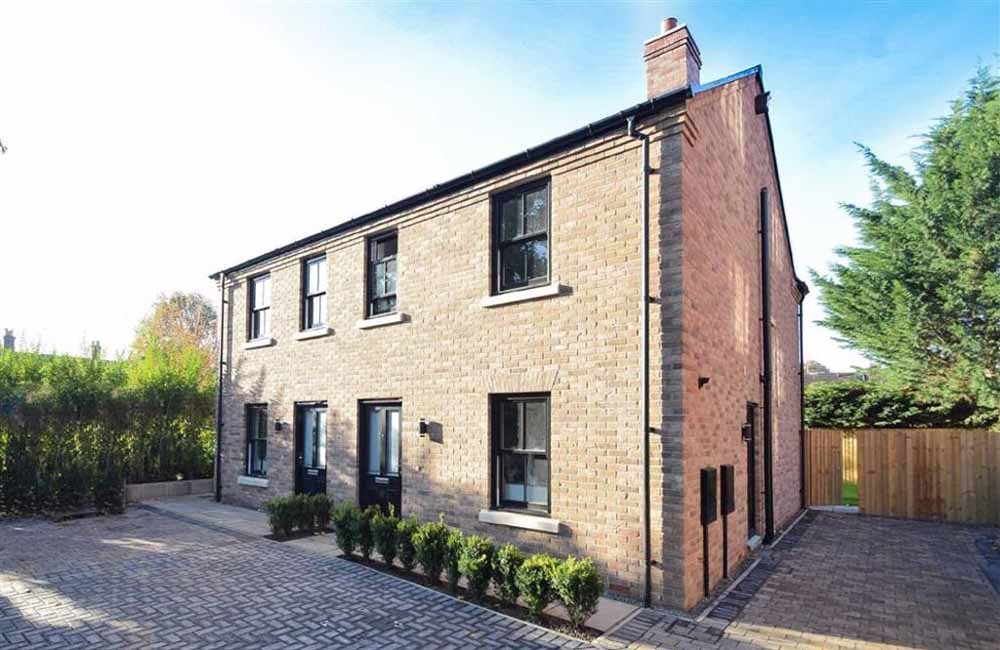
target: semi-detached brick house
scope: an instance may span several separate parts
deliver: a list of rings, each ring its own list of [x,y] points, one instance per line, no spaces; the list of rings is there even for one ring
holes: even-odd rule
[[[794,272],[760,67],[701,85],[700,53],[686,26],[669,19],[660,35],[644,43],[649,99],[572,133],[214,274],[225,296],[219,489],[222,501],[256,507],[276,495],[324,490],[336,500],[395,505],[400,512],[432,520],[442,511],[450,524],[534,551],[590,556],[599,564],[610,594],[642,599],[647,588],[652,603],[689,608],[704,596],[700,470],[731,464],[735,469],[735,511],[728,518],[728,566],[735,567],[762,536],[767,541],[801,509],[800,303],[807,289]],[[708,525],[710,583],[718,583],[723,571],[721,518]],[[644,350],[648,350],[648,429],[644,418]],[[648,302],[643,299],[643,254],[649,262]],[[643,321],[648,308],[648,349]]]

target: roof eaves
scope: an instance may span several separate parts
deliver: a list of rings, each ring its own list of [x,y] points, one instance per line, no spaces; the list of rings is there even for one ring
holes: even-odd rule
[[[553,154],[586,140],[625,126],[627,118],[645,116],[693,95],[692,86],[684,86],[669,91],[531,148],[434,186],[428,189],[280,247],[209,275],[210,279],[218,280],[220,276],[236,272],[327,238],[379,220],[383,218],[496,176],[515,168]]]

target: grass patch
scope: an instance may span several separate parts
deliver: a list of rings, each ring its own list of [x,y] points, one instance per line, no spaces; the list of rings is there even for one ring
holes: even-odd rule
[[[857,483],[849,482],[844,482],[842,488],[843,505],[858,506],[859,501],[858,498],[858,487]]]

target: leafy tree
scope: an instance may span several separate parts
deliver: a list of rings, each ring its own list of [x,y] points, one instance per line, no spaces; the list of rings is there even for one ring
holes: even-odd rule
[[[214,306],[201,294],[176,292],[169,295],[161,294],[150,312],[138,326],[132,348],[132,357],[144,357],[153,352],[165,355],[172,362],[180,362],[187,366],[194,362],[199,369],[199,382],[213,383],[213,370],[215,361],[217,316]]]
[[[808,427],[853,428],[882,428],[935,427],[952,428],[965,426],[968,420],[976,411],[975,405],[963,400],[945,404],[924,401],[915,391],[893,387],[881,381],[843,381],[839,382],[821,382],[808,385],[805,390],[805,420]],[[991,424],[995,421],[982,420],[979,424]],[[980,413],[981,420],[986,417]]]
[[[813,360],[808,360],[804,362],[803,367],[804,371],[808,374],[824,374],[830,372],[829,368],[817,361]]]
[[[978,408],[968,423],[994,419],[1000,408],[1000,93],[1000,78],[989,68],[980,68],[963,97],[953,103],[951,113],[932,128],[913,155],[914,171],[887,163],[862,146],[872,180],[874,199],[871,207],[843,206],[856,222],[860,244],[837,249],[844,262],[833,266],[827,278],[813,273],[827,316],[820,323],[838,332],[840,340],[883,367],[887,385],[912,391],[922,400],[947,406],[967,401]]]

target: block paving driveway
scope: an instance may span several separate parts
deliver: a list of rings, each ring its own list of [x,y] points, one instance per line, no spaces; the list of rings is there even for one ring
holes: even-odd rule
[[[695,624],[664,612],[645,610],[625,625],[633,638],[612,634],[590,645],[501,616],[315,550],[293,544],[278,544],[249,534],[134,507],[125,516],[55,523],[33,520],[0,521],[0,648],[209,648],[589,648],[798,648],[1000,648],[1000,597],[983,574],[975,541],[997,530],[830,514],[810,515],[804,532],[792,543],[769,551],[772,570],[732,623],[711,617]]]

